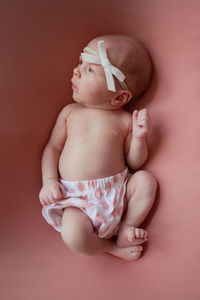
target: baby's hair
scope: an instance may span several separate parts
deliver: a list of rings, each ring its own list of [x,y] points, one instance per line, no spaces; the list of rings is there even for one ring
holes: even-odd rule
[[[113,64],[113,65],[117,67],[124,73],[126,77],[125,82],[129,89],[132,93],[133,97],[136,98],[140,96],[146,90],[149,85],[151,77],[152,71],[152,64],[150,56],[146,48],[136,39],[128,36],[120,35],[104,35],[94,39],[95,41],[100,39],[104,40],[107,49],[108,57]]]

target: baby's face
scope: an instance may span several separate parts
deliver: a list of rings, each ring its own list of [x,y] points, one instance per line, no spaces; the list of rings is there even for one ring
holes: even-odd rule
[[[74,69],[73,73],[72,82],[73,97],[74,101],[87,107],[94,108],[113,109],[111,103],[111,99],[115,93],[108,91],[108,89],[104,70],[102,66],[97,64],[90,63],[82,60],[80,56],[78,66]],[[92,41],[86,46],[89,48],[98,51],[97,42]]]

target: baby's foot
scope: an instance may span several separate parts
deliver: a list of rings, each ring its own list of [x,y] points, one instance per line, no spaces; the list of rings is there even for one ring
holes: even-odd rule
[[[141,244],[147,241],[147,231],[144,230],[139,228],[136,228],[132,226],[122,222],[118,232],[118,236],[117,241],[116,243],[118,247],[132,247],[130,246]]]
[[[130,247],[125,248],[121,248],[116,245],[114,245],[112,250],[108,252],[111,254],[122,259],[127,260],[129,261],[138,259],[141,255],[142,247],[141,245],[138,245]]]

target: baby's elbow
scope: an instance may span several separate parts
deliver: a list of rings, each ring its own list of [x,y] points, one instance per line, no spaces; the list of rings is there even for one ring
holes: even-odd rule
[[[59,145],[56,145],[50,142],[48,142],[45,148],[44,152],[53,153],[59,153],[57,154],[61,153],[61,151],[60,147],[57,146]]]
[[[127,157],[126,161],[128,166],[134,171],[137,171],[142,168],[145,163],[147,160],[147,154],[145,157],[135,158]]]
[[[135,172],[136,171],[140,170],[142,168],[143,164],[135,163],[128,161],[127,160],[127,164],[129,168]]]

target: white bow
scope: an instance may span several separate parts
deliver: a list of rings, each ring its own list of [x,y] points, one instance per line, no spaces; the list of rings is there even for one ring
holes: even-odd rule
[[[126,77],[125,76],[120,70],[112,65],[107,56],[106,50],[105,48],[104,41],[98,41],[98,48],[99,54],[95,51],[87,47],[83,50],[92,54],[82,53],[81,54],[83,61],[89,62],[90,63],[99,64],[103,66],[107,82],[108,90],[115,92],[116,90],[113,75],[117,78],[119,82],[124,89],[128,89],[124,81]]]

